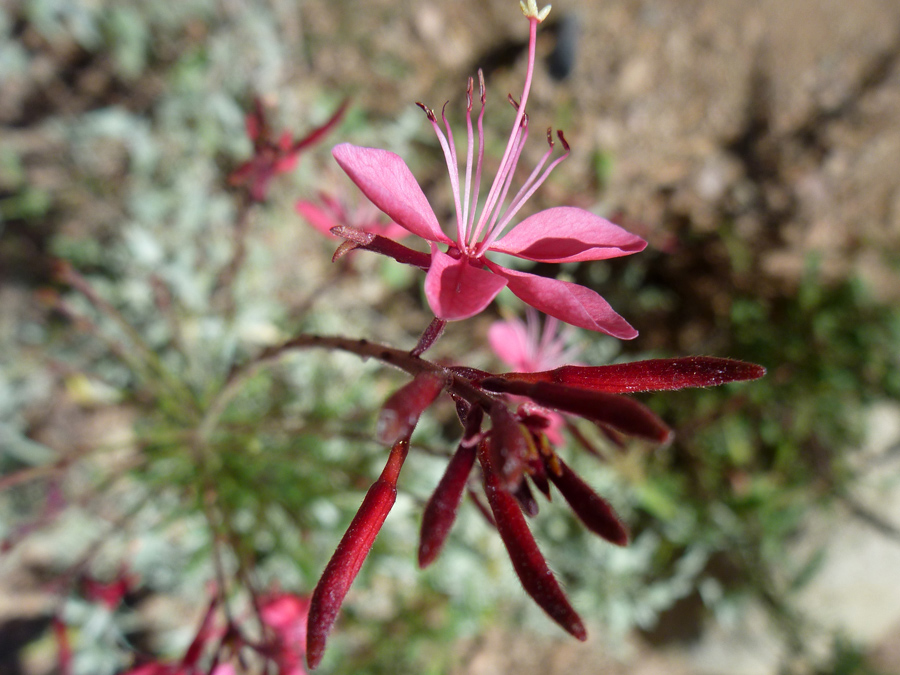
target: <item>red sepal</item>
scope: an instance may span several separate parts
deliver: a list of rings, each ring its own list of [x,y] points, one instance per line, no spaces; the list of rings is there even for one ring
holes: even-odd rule
[[[575,513],[588,529],[610,542],[619,546],[627,546],[629,539],[628,528],[621,522],[612,506],[604,499],[597,494],[558,457],[559,474],[548,468],[547,475],[560,491]]]
[[[310,605],[307,627],[307,662],[311,671],[317,667],[323,656],[327,638],[344,598],[358,573],[395,501],[397,492],[396,485],[400,470],[408,452],[408,439],[403,439],[393,446],[387,463],[379,479],[372,485],[322,575],[313,593]]]
[[[482,465],[485,491],[498,531],[507,550],[514,568],[525,590],[548,615],[568,632],[581,641],[586,640],[587,634],[582,621],[569,602],[543,557],[532,535],[516,500],[504,486],[492,468],[490,455],[484,443],[479,448],[479,459]]]
[[[628,363],[597,366],[579,366],[567,365],[553,370],[527,373],[508,373],[498,376],[507,379],[533,383],[547,382],[610,393],[631,393],[647,391],[677,390],[683,388],[717,386],[728,382],[752,380],[762,377],[767,372],[764,367],[751,363],[725,358],[695,356],[679,358],[646,360]]]

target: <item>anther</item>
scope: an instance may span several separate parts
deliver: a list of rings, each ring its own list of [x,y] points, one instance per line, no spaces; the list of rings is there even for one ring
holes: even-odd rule
[[[471,112],[473,105],[473,90],[474,82],[472,77],[468,78],[466,95],[467,97],[467,112]]]
[[[420,107],[426,114],[428,118],[431,122],[436,122],[436,117],[432,109],[420,102],[416,102],[416,105]]]
[[[566,152],[569,152],[570,148],[570,147],[565,138],[564,137],[562,129],[557,131],[557,136],[562,144]]]
[[[486,102],[486,88],[484,79],[484,75],[482,69],[478,69],[479,85],[480,92],[481,102],[483,106]]]

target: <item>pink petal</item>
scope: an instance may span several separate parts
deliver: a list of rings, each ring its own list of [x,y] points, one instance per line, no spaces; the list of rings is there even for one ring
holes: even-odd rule
[[[517,371],[523,370],[528,371],[533,369],[528,366],[531,362],[528,339],[523,321],[499,321],[492,324],[488,332],[488,338],[491,348],[502,361]]]
[[[643,239],[604,219],[583,209],[572,207],[556,207],[542,211],[527,218],[514,227],[510,232],[490,246],[490,250],[506,253],[526,259],[547,262],[571,262],[607,259],[636,253],[644,249],[647,244]]]
[[[440,251],[432,244],[431,264],[425,280],[425,291],[430,307],[438,318],[451,321],[466,319],[482,311],[506,285],[506,279],[471,265],[466,257],[457,259]]]
[[[453,244],[441,230],[437,219],[424,194],[403,159],[394,153],[385,150],[361,147],[345,143],[333,148],[332,153],[338,163],[369,200],[396,222],[414,234],[430,241]]]
[[[575,326],[604,333],[620,339],[633,339],[638,335],[637,331],[612,309],[610,305],[597,293],[580,285],[507,269],[489,261],[485,261],[490,270],[505,278],[511,291],[526,303],[547,314]]]
[[[330,237],[335,237],[331,232],[332,228],[342,224],[335,220],[329,212],[312,202],[301,200],[296,202],[295,209],[311,226]]]

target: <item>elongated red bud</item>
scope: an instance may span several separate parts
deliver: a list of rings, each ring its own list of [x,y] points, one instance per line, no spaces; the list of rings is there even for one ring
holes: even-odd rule
[[[398,390],[386,401],[379,415],[376,430],[377,440],[387,445],[392,445],[402,439],[410,437],[422,412],[433,403],[445,385],[444,379],[435,373],[421,372],[413,380]]]
[[[379,479],[372,485],[324,571],[312,595],[307,623],[307,662],[311,670],[317,667],[323,656],[327,638],[342,603],[372,546],[374,541],[395,501],[397,492],[396,486],[400,470],[408,452],[408,438],[398,442],[393,446],[387,463]]]
[[[424,568],[432,563],[439,553],[452,527],[470,474],[476,458],[476,449],[474,445],[469,447],[461,444],[451,459],[437,487],[426,505],[423,516],[418,554],[418,563],[420,568]]]
[[[507,490],[514,490],[521,481],[528,452],[528,442],[524,435],[524,430],[515,417],[506,407],[503,403],[497,402],[489,412],[492,422],[492,426],[489,436],[489,446],[495,472],[503,488]]]
[[[672,432],[664,422],[644,405],[632,399],[619,395],[545,382],[529,383],[494,377],[480,383],[483,388],[492,391],[524,396],[543,406],[580,416],[602,425],[606,425],[626,434],[664,443],[671,441]]]
[[[561,459],[557,458],[559,473],[548,470],[547,475],[560,491],[575,513],[588,529],[610,542],[620,546],[628,545],[629,533],[627,528],[621,521],[612,506],[604,499],[595,493],[592,488],[571,470]]]
[[[683,388],[717,386],[728,382],[754,380],[766,375],[766,368],[755,364],[726,358],[696,356],[668,359],[654,359],[628,363],[599,366],[564,366],[553,370],[528,373],[507,373],[499,376],[508,379],[533,383],[548,382],[610,393],[631,393],[647,391],[677,390]]]
[[[407,247],[383,236],[365,232],[346,226],[336,226],[331,229],[331,234],[354,242],[360,248],[390,257],[401,263],[417,267],[428,271],[431,261],[430,255]]]
[[[498,531],[507,550],[514,568],[525,590],[548,615],[568,632],[581,641],[586,640],[587,634],[582,621],[569,602],[543,557],[532,535],[516,500],[502,484],[492,467],[490,454],[483,443],[479,449],[479,459],[482,465],[485,491]]]

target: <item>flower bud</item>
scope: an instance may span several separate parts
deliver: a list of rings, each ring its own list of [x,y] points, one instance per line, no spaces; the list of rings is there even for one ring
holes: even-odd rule
[[[392,445],[401,439],[410,437],[422,412],[432,404],[445,385],[445,379],[431,372],[421,372],[413,380],[394,393],[383,406],[377,422],[376,433],[378,441],[387,445]]]

